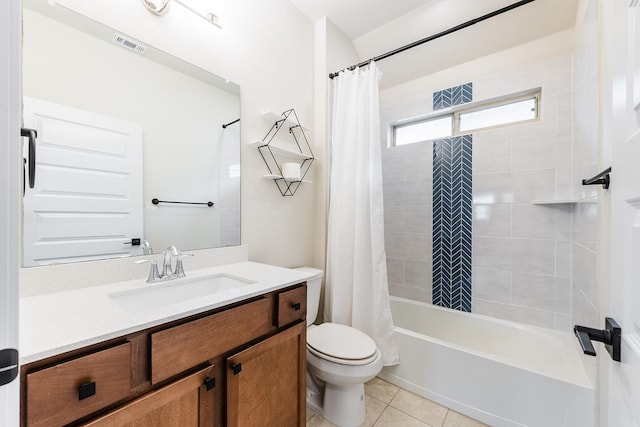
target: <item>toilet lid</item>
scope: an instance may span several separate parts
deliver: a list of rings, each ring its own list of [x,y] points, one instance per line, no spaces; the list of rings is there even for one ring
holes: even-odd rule
[[[354,362],[366,363],[368,360],[373,359],[377,356],[377,348],[375,342],[366,334],[352,327],[334,323],[324,323],[307,331],[307,345],[311,351],[320,357],[327,356],[329,357],[323,357],[329,360],[336,359],[345,363]]]

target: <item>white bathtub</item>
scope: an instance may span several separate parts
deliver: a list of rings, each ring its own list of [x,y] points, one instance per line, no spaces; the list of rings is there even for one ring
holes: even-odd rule
[[[586,357],[580,354],[573,335],[496,319],[490,317],[442,308],[401,298],[391,297],[391,306],[400,358],[400,365],[384,368],[379,377],[495,427],[507,426],[550,427],[562,426],[573,427],[593,427],[595,417],[595,391],[585,368]]]

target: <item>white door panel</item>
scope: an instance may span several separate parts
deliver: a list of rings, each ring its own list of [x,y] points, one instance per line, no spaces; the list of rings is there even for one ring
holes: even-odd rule
[[[19,0],[0,1],[0,201],[0,350],[7,348],[18,349],[18,301],[19,231],[20,194],[20,172],[21,168],[20,147],[20,40],[21,6]],[[13,382],[0,387],[0,426],[19,426],[19,407],[20,385],[18,377]]]
[[[24,266],[35,265],[141,254],[141,247],[124,244],[134,238],[143,238],[142,201],[142,130],[139,125],[99,114],[84,111],[45,101],[25,97],[24,117],[25,127],[38,130],[36,165],[36,184],[34,189],[27,188],[24,199]]]
[[[622,329],[621,362],[613,362],[605,351],[601,357],[603,389],[608,391],[601,400],[604,425],[614,427],[640,426],[640,166],[640,114],[634,110],[634,74],[639,71],[640,62],[634,61],[634,56],[640,55],[640,41],[634,35],[634,19],[640,20],[639,8],[630,7],[630,1],[612,0],[599,3],[601,7],[603,35],[602,51],[603,63],[603,107],[602,122],[605,147],[610,147],[611,153],[610,221],[611,241],[609,289],[609,305],[603,305],[604,316],[615,317]]]

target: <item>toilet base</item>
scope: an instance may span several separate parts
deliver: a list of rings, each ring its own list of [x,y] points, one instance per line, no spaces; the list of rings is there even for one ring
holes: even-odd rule
[[[341,427],[358,427],[365,421],[365,399],[364,384],[346,385],[337,385],[326,383],[325,386],[322,413],[323,417],[335,424]]]

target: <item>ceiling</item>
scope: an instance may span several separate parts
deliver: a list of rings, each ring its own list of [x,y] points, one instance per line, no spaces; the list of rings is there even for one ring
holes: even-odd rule
[[[463,23],[517,2],[512,0],[305,0],[288,0],[313,22],[325,16],[337,26],[352,42],[359,61],[371,58]],[[541,38],[574,27],[576,18],[578,0],[536,0],[518,8],[397,55],[378,63],[384,75],[380,88],[391,86]]]
[[[432,0],[332,0],[288,0],[296,6],[313,22],[325,16],[337,26],[352,40],[357,38],[427,3],[434,2]]]

